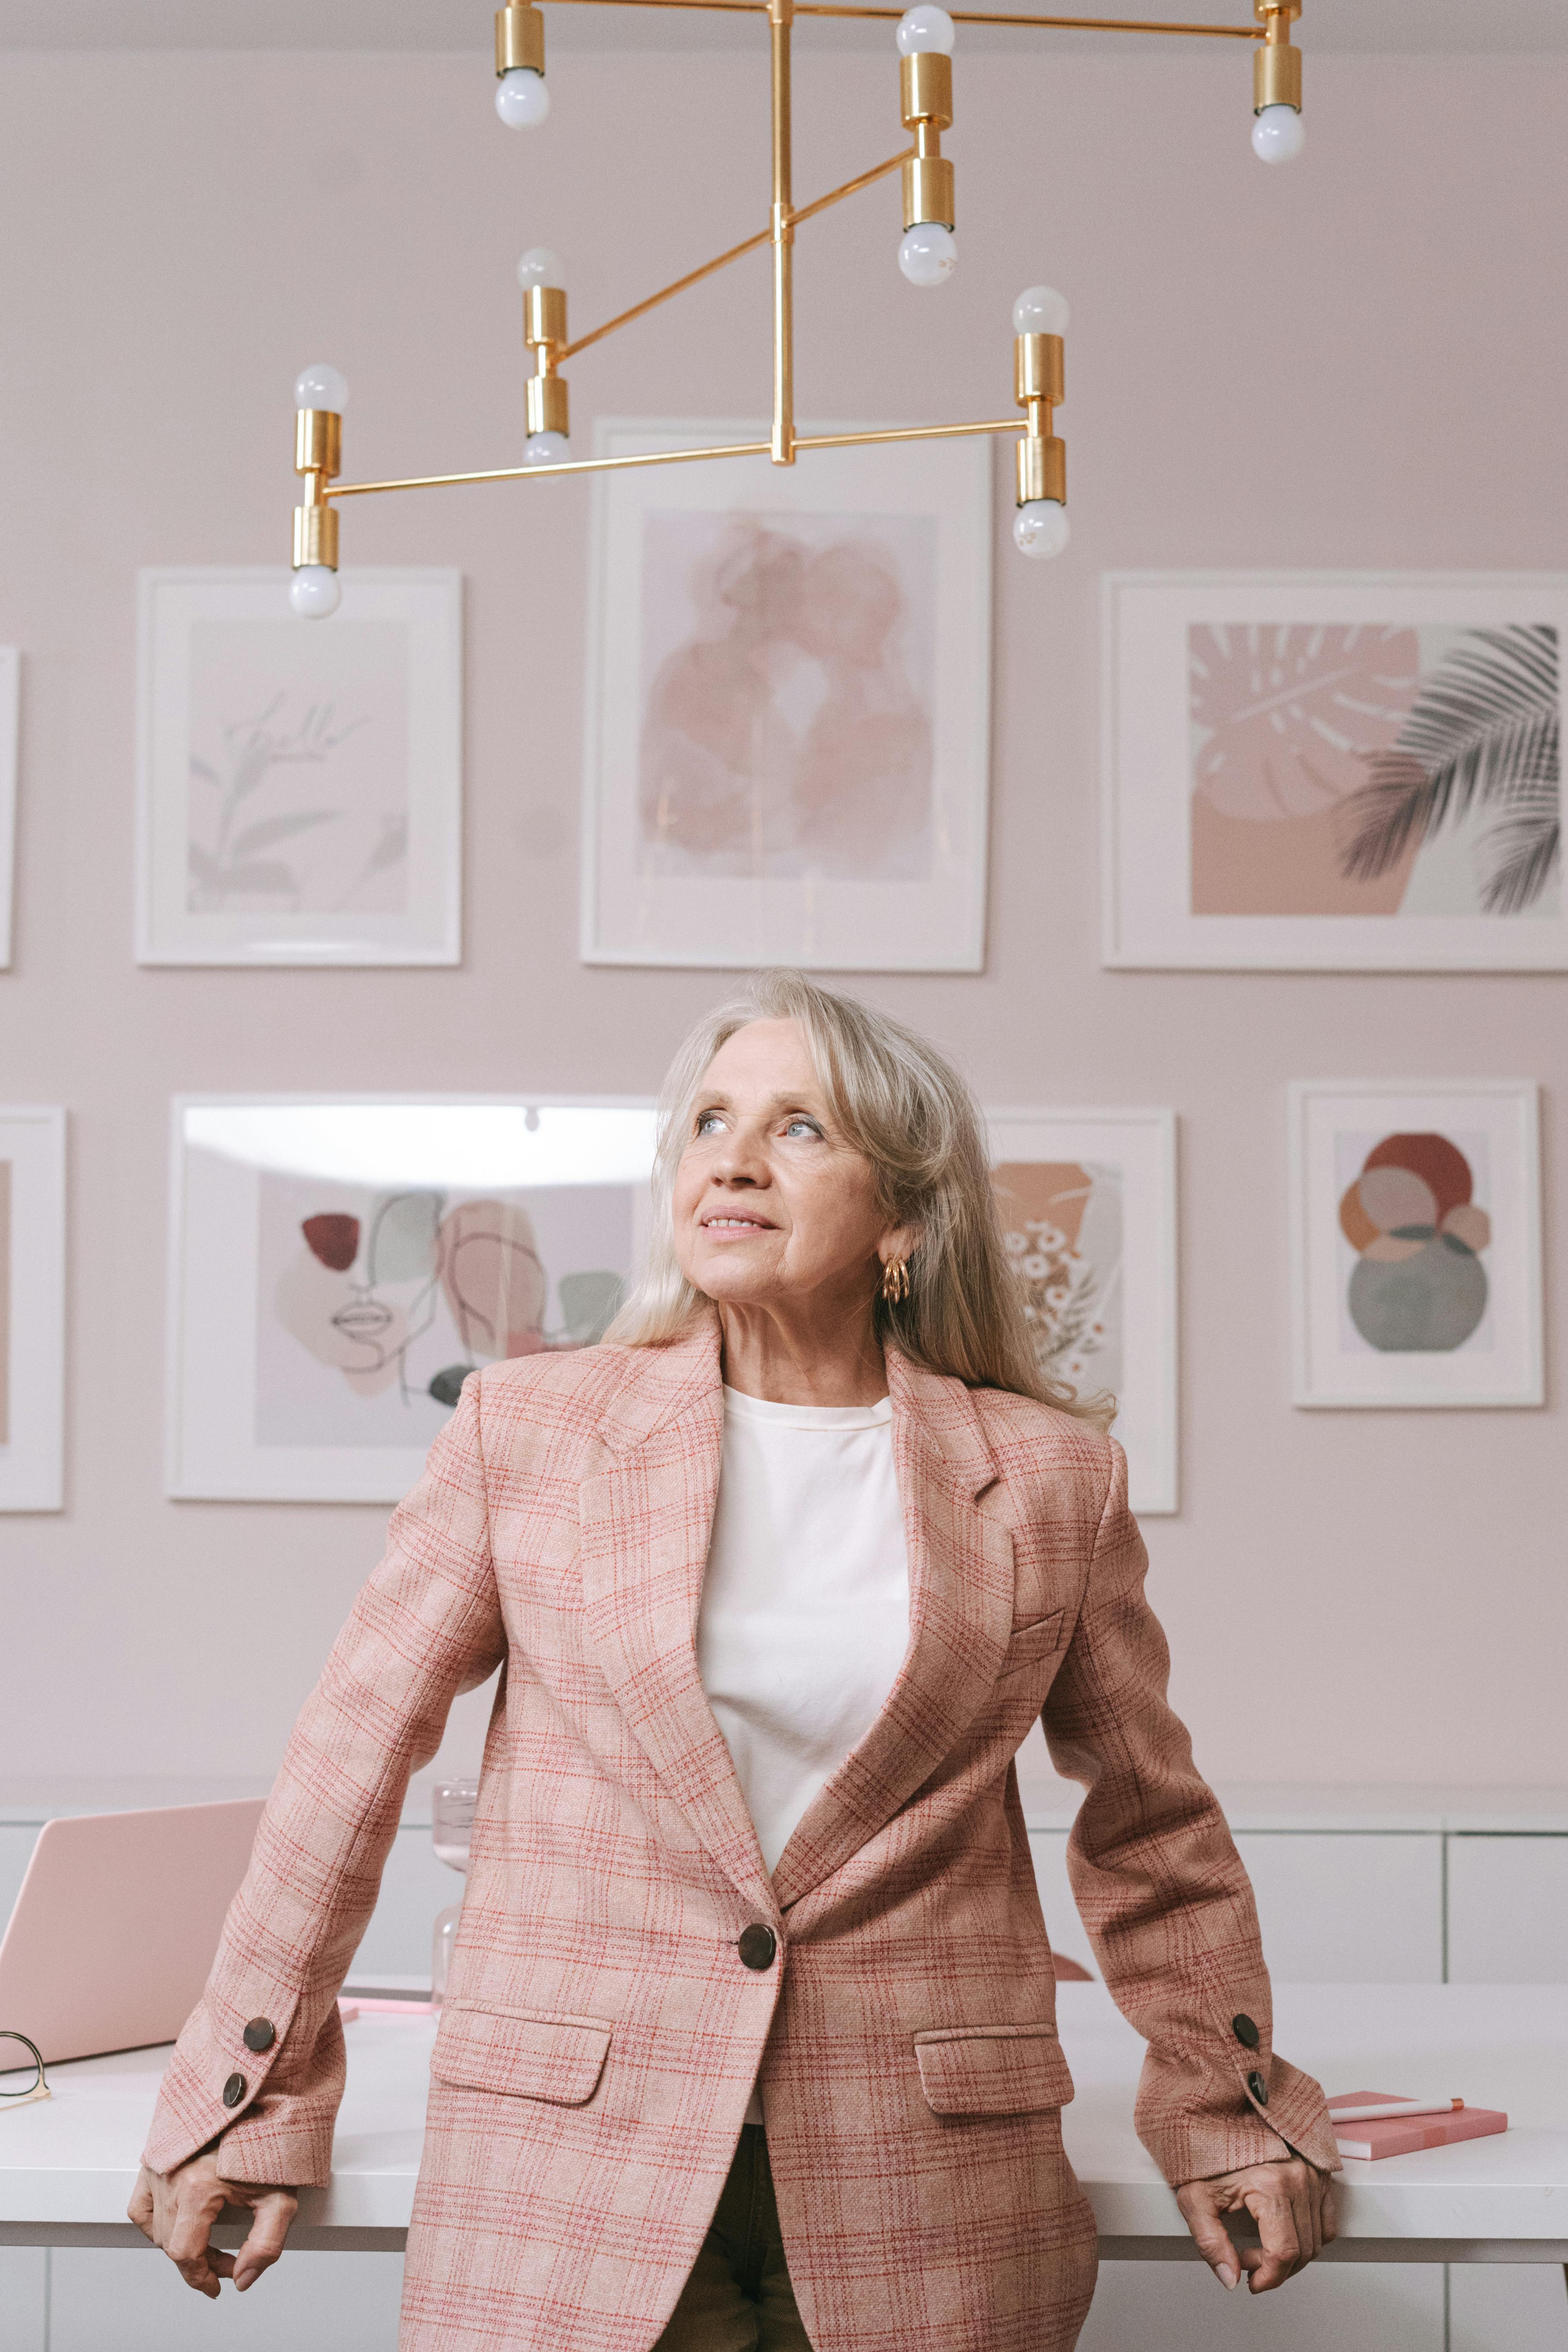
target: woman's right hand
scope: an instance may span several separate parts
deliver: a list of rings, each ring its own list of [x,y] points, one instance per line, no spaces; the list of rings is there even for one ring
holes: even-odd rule
[[[210,2298],[219,2295],[221,2278],[229,2277],[242,2293],[281,2255],[299,2202],[293,2189],[231,2180],[219,2172],[218,2149],[202,2150],[165,2176],[142,2167],[127,2210],[129,2219],[174,2262],[186,2284]],[[250,2231],[237,2252],[231,2255],[210,2244],[211,2228],[226,2205],[249,2207],[254,2214]]]

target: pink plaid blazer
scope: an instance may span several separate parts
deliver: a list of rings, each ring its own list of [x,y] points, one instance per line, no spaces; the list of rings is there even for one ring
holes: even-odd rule
[[[719,2199],[759,2064],[781,2218],[798,2306],[818,2352],[1050,2352],[1074,2344],[1094,2288],[1096,2226],[1063,2154],[1059,2111],[1073,2091],[1054,2024],[1056,1987],[1011,1759],[1042,1711],[1057,1764],[1088,1790],[1068,1849],[1077,1897],[1110,1988],[1151,2045],[1137,2109],[1141,2135],[1173,2183],[1298,2149],[1327,2168],[1337,2160],[1320,2089],[1271,2052],[1269,1989],[1247,1875],[1164,1696],[1168,1652],[1142,1596],[1144,1550],[1128,1509],[1121,1451],[1083,1423],[1012,1394],[967,1389],[889,1355],[894,1440],[911,1573],[911,1644],[883,1712],[806,1812],[770,1878],[695,1663],[695,1622],[720,1471],[722,1405],[715,1323],[657,1350],[607,1346],[497,1364],[468,1382],[296,1727],[206,1989],[166,2072],[145,2158],[165,2171],[220,2134],[232,2177],[298,2185],[326,2181],[345,2061],[335,1997],[372,1909],[408,1776],[435,1751],[454,1695],[506,1665],[490,1727],[453,1979],[435,2046],[428,2123],[405,2271],[403,2352],[649,2352],[669,2315]],[[736,1940],[755,1921],[778,1937],[772,1967],[746,1968]],[[278,2030],[260,2053],[241,2038],[258,2016]]]

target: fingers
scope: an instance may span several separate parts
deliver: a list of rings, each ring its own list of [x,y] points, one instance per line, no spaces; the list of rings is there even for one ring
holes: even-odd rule
[[[1237,2253],[1221,2219],[1219,2205],[1209,2183],[1201,2181],[1185,2185],[1176,2192],[1178,2204],[1199,2252],[1226,2289],[1232,2290],[1239,2284],[1240,2267]]]
[[[297,2210],[297,2199],[286,2190],[272,2190],[257,2198],[250,2230],[230,2270],[237,2288],[243,2293],[283,2253],[288,2232]]]
[[[160,2242],[188,2285],[212,2298],[219,2294],[220,2273],[216,2266],[216,2251],[209,2246],[210,2229],[226,2203],[223,2190],[213,2181],[188,2172],[174,2177]]]
[[[1250,2273],[1249,2284],[1252,2294],[1268,2292],[1282,2284],[1300,2267],[1304,2259],[1291,2198],[1279,2189],[1261,2190],[1248,2189],[1244,2200],[1259,2230],[1260,2247],[1242,2251],[1242,2264]]]
[[[1326,2245],[1335,2242],[1339,2233],[1337,2203],[1331,2177],[1321,2176],[1323,2191],[1321,2209],[1322,2242]]]
[[[147,2168],[142,2166],[127,2208],[127,2218],[145,2235],[152,2239],[154,2205],[153,2187]]]

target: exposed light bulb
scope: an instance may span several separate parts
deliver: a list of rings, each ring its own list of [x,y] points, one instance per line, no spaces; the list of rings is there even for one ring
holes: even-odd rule
[[[342,589],[338,572],[324,565],[314,564],[299,567],[293,573],[289,593],[290,605],[296,614],[305,617],[325,617],[335,612],[341,604]]]
[[[1055,557],[1065,550],[1070,538],[1070,526],[1065,505],[1055,499],[1036,499],[1016,507],[1013,526],[1015,543],[1022,553],[1041,560]]]
[[[898,25],[895,37],[900,54],[906,57],[925,51],[952,54],[956,37],[954,21],[943,7],[930,4],[915,5],[908,9]]]
[[[951,230],[939,224],[919,224],[906,230],[899,247],[899,266],[906,279],[916,287],[926,288],[941,285],[952,276],[957,265],[956,241]]]
[[[294,394],[297,409],[329,411],[341,414],[348,405],[349,389],[345,379],[336,368],[324,363],[312,363],[300,372],[295,382]]]
[[[546,121],[552,101],[542,74],[531,68],[511,68],[499,78],[495,100],[496,110],[501,121],[510,128],[536,127]]]
[[[527,436],[524,446],[524,463],[530,466],[549,466],[561,463],[568,459],[570,454],[569,442],[565,435],[553,431],[542,431]]]
[[[1070,317],[1069,307],[1065,298],[1055,289],[1043,284],[1026,289],[1016,299],[1012,313],[1013,330],[1016,335],[1030,333],[1046,333],[1062,336],[1067,332]]]
[[[1262,161],[1271,163],[1289,162],[1300,154],[1305,143],[1305,128],[1301,114],[1296,108],[1282,103],[1267,106],[1255,115],[1250,141],[1255,153]]]
[[[564,283],[563,265],[559,256],[551,248],[532,247],[524,252],[517,265],[517,281],[525,291],[532,286],[561,288]]]

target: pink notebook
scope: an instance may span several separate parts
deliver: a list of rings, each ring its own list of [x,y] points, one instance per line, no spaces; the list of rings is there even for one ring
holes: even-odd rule
[[[1503,2112],[1467,2106],[1449,2113],[1394,2117],[1384,2122],[1368,2119],[1345,2124],[1336,2129],[1337,2146],[1342,2158],[1367,2160],[1403,2155],[1500,2133],[1508,2128],[1508,2117]],[[1366,2105],[1386,2100],[1393,2103],[1408,2095],[1360,2091],[1331,2095],[1331,2105]]]

